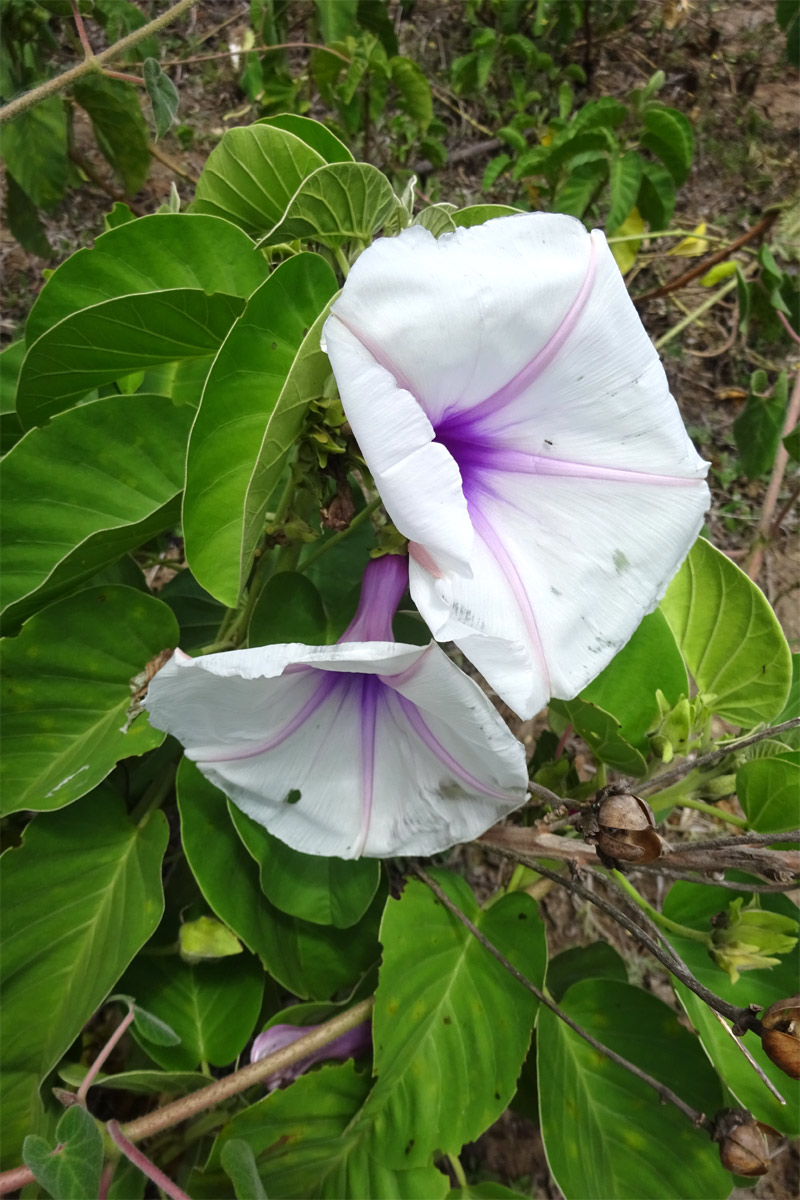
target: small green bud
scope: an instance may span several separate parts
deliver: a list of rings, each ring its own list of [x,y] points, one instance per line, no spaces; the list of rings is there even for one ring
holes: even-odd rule
[[[732,982],[737,983],[741,971],[769,967],[778,964],[779,959],[773,956],[790,952],[797,943],[798,922],[789,917],[761,909],[758,898],[754,897],[747,907],[743,909],[744,899],[739,897],[713,919],[712,943],[709,952],[715,963],[729,974]]]

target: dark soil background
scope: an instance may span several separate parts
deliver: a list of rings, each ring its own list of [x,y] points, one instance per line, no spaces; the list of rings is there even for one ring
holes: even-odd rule
[[[667,77],[660,99],[686,113],[694,126],[695,152],[691,175],[679,194],[672,227],[692,230],[705,221],[708,231],[732,243],[776,206],[781,208],[769,235],[792,270],[797,270],[800,215],[798,156],[798,74],[785,61],[785,39],[776,24],[774,0],[642,0],[626,27],[587,40],[578,38],[563,51],[567,60],[590,65],[590,86],[577,102],[603,95],[624,98],[662,68]],[[99,155],[85,115],[75,109],[75,145],[87,178],[44,223],[56,252],[52,261],[31,256],[0,228],[0,255],[6,295],[0,329],[3,344],[20,335],[26,315],[42,283],[42,273],[103,232],[103,217],[115,199],[126,198],[137,213],[151,213],[167,200],[173,183],[186,204],[208,154],[225,130],[265,114],[242,93],[229,47],[249,30],[249,0],[201,0],[186,20],[164,34],[163,46],[181,96],[180,127],[157,143],[149,183],[138,196],[123,198],[107,164]],[[797,371],[800,349],[786,337],[780,344],[746,343],[738,331],[738,312],[733,292],[666,347],[665,360],[674,393],[697,446],[712,465],[710,481],[714,500],[708,523],[711,539],[741,565],[746,563],[763,504],[769,476],[751,482],[739,472],[732,426],[746,399],[749,373],[761,366],[773,377],[782,368]],[[445,124],[449,166],[420,176],[420,206],[427,198],[465,204],[488,200],[525,204],[524,188],[512,194],[502,179],[490,194],[481,192],[482,173],[495,148],[487,137],[486,114],[479,101],[459,99],[448,87],[447,71],[455,56],[469,51],[471,30],[462,1],[417,0],[415,4],[389,4],[402,52],[422,65],[434,88],[436,116]],[[529,1105],[522,1102],[462,1155],[471,1179],[490,1176],[537,1197],[557,1197]],[[797,474],[789,470],[776,506],[777,517],[758,580],[771,601],[795,651],[800,644],[800,547],[798,543]],[[616,944],[641,982],[674,1007],[672,992],[663,975],[595,911],[576,907],[565,892],[544,886],[539,896],[548,921],[550,951],[603,939]],[[646,245],[626,280],[634,296],[682,274],[699,260],[669,254],[673,239]],[[698,281],[642,306],[642,320],[655,339],[709,297]],[[768,1176],[735,1197],[782,1200],[797,1196],[800,1182],[796,1149],[785,1145]],[[462,867],[480,895],[504,883],[506,868],[477,847],[464,847]],[[388,134],[373,129],[367,156],[384,170],[396,165]],[[313,5],[297,0],[290,5],[291,41],[306,41]],[[290,51],[292,73],[306,73],[309,50],[300,46]],[[682,823],[705,830],[709,819],[684,809]],[[310,115],[323,120],[330,115],[312,91]],[[78,56],[67,39],[59,67],[71,66]],[[95,50],[102,49],[102,32],[86,23]],[[519,732],[531,744],[540,725],[529,724]],[[141,2],[142,10],[154,16],[164,4]],[[357,137],[353,152],[364,157]]]

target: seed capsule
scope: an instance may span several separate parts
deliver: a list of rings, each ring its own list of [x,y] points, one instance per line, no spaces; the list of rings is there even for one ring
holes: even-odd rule
[[[584,829],[586,839],[594,843],[602,863],[613,868],[619,862],[638,864],[649,863],[660,857],[663,850],[661,839],[655,830],[655,817],[648,803],[617,785],[611,785],[598,792],[592,811],[589,826]]]
[[[786,1074],[793,1079],[800,1079],[800,994],[793,997],[777,1001],[764,1012],[761,1019],[763,1029],[762,1046],[768,1057]]]
[[[713,1139],[720,1143],[720,1160],[725,1169],[735,1174],[747,1177],[753,1177],[766,1174],[769,1169],[769,1149],[765,1134],[760,1126],[746,1110],[725,1109],[717,1116]]]

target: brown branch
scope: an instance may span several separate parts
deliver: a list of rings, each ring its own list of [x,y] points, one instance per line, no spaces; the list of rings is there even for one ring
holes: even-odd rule
[[[79,64],[37,86],[0,108],[0,123],[10,120],[42,100],[61,91],[89,72],[101,69],[104,65],[174,21],[190,9],[199,0],[180,0],[160,16],[137,28],[100,53],[92,54]]]
[[[431,878],[423,868],[415,864],[414,871],[443,905],[498,962],[523,986],[536,997],[540,1004],[547,1008],[593,1048],[619,1066],[631,1073],[657,1092],[662,1102],[671,1102],[696,1126],[712,1132],[712,1123],[701,1113],[694,1109],[669,1088],[600,1042],[570,1017],[512,964],[469,919],[455,904],[435,880]]]
[[[711,1008],[732,1021],[735,1027],[742,1029],[756,1028],[751,1009],[739,1009],[712,992],[697,980],[674,951],[667,952],[638,922],[649,923],[649,918],[637,908],[637,921],[632,920],[627,914],[574,879],[552,871],[527,855],[514,852],[498,847],[492,847],[500,854],[522,864],[558,884],[599,908],[620,925],[652,953],[655,958]],[[666,941],[661,930],[655,930],[662,941]]]
[[[126,203],[136,217],[145,215],[145,209],[131,200],[126,194],[105,181],[91,163],[71,147],[68,151],[68,156],[84,173],[91,181],[113,200]]]
[[[638,306],[652,299],[659,298],[683,287],[705,273],[713,266],[722,261],[744,245],[767,232],[778,216],[778,212],[771,212],[742,235],[693,267],[659,286],[633,298],[633,303]]]
[[[800,718],[794,718],[763,730],[743,738],[737,739],[716,750],[709,752],[694,759],[687,759],[674,768],[658,775],[638,786],[643,793],[655,788],[659,789],[680,779],[694,769],[699,769],[719,761],[729,755],[759,742],[800,726]]]
[[[299,1038],[291,1044],[214,1082],[210,1085],[130,1122],[122,1127],[122,1133],[130,1142],[136,1142],[177,1124],[207,1110],[263,1081],[274,1073],[294,1064],[360,1024],[369,1017],[374,1003],[374,998],[370,997]],[[35,1181],[33,1174],[24,1166],[0,1174],[0,1197]]]

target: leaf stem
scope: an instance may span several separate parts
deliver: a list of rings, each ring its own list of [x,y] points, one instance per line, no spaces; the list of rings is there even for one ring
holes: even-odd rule
[[[345,539],[370,517],[382,503],[380,496],[376,496],[355,516],[348,527],[324,541],[303,560],[298,565],[296,569],[300,572],[304,571],[324,554]]]
[[[131,813],[131,821],[136,825],[141,828],[152,813],[161,807],[169,795],[173,787],[177,771],[177,763],[170,763],[165,769],[162,776],[153,781],[145,791],[141,799]]]
[[[415,864],[414,871],[439,900],[469,931],[477,940],[508,972],[573,1031],[597,1051],[634,1075],[656,1091],[661,1100],[672,1103],[697,1127],[701,1127],[710,1133],[713,1126],[704,1114],[691,1107],[669,1088],[600,1042],[578,1024],[534,984],[523,975],[484,935],[455,904],[435,880],[421,867]]]
[[[459,1187],[466,1190],[468,1187],[468,1182],[462,1165],[458,1157],[448,1152],[447,1157]]]
[[[275,1072],[280,1071],[296,1063],[355,1027],[369,1018],[374,1004],[374,997],[369,997],[345,1012],[338,1015],[299,1038],[291,1044],[214,1082],[208,1086],[172,1102],[126,1124],[120,1133],[130,1142],[136,1142],[176,1125],[211,1108],[263,1081]],[[33,1173],[26,1167],[18,1167],[0,1174],[0,1197],[36,1181]]]
[[[95,1059],[81,1083],[77,1095],[77,1101],[85,1107],[86,1096],[93,1081],[110,1054],[134,1019],[134,1012],[131,1007],[114,1032],[110,1037]]]
[[[199,0],[180,0],[164,13],[131,32],[103,51],[86,58],[80,63],[57,76],[44,82],[0,108],[0,123],[13,119],[42,100],[58,93],[83,76],[102,67],[105,63],[110,61],[179,18]]]
[[[692,798],[684,797],[678,801],[678,806],[688,808],[699,811],[744,830],[748,828],[747,820],[714,805]]]
[[[118,1121],[112,1120],[107,1123],[106,1128],[111,1139],[125,1157],[132,1163],[165,1194],[173,1200],[190,1200],[187,1194],[181,1189],[124,1136]]]
[[[615,869],[610,873],[619,885],[642,911],[646,913],[657,927],[681,937],[700,942],[708,947],[711,943],[710,934],[686,926],[667,917],[652,906],[648,902],[619,870]]]

